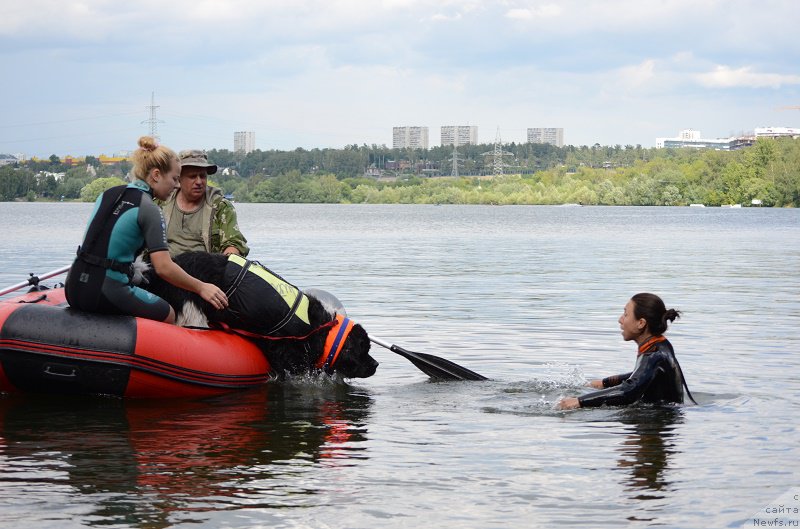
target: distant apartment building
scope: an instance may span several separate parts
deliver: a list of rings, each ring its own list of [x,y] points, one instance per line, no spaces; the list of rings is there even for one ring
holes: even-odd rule
[[[692,129],[686,129],[679,132],[678,136],[671,138],[656,138],[656,148],[683,148],[710,149],[727,151],[740,149],[753,144],[753,137],[735,137],[711,139],[703,139],[700,132]]]
[[[234,152],[247,154],[255,150],[255,132],[251,131],[239,131],[234,133]]]
[[[429,145],[429,131],[428,127],[416,126],[401,126],[399,127],[393,127],[393,148],[398,149],[406,148],[421,149],[428,149]]]
[[[459,146],[478,143],[478,126],[441,126],[441,146],[453,145],[455,144]]]
[[[550,144],[559,147],[563,147],[564,143],[564,128],[527,128],[527,139],[528,143]]]

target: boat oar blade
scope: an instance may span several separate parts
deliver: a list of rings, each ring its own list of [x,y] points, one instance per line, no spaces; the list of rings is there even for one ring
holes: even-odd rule
[[[419,369],[434,380],[487,380],[487,378],[477,373],[448,360],[430,354],[413,352],[373,336],[369,336],[371,341],[404,357],[410,361]],[[304,292],[320,301],[327,310],[346,315],[344,307],[340,300],[330,293],[324,290],[315,288],[307,288]]]
[[[419,369],[431,378],[437,380],[461,380],[462,378],[453,374],[448,370],[441,367],[436,363],[417,354],[396,346],[392,346],[390,350],[402,356],[407,359]]]
[[[420,369],[434,379],[451,380],[474,380],[476,381],[487,380],[487,378],[471,370],[444,358],[425,353],[413,352],[394,345],[392,349],[395,352],[404,356]]]
[[[446,359],[429,354],[410,351],[394,344],[389,344],[377,338],[370,337],[371,341],[388,349],[402,356],[412,362],[415,366],[434,380],[471,380],[476,381],[487,380],[487,378],[475,372]]]

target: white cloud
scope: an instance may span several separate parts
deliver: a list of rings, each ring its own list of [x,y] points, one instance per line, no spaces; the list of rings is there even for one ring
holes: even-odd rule
[[[637,65],[623,67],[618,70],[619,79],[622,84],[629,87],[639,87],[644,85],[656,78],[655,69],[656,64],[653,59],[648,59]]]
[[[555,4],[544,4],[546,5],[524,8],[514,8],[510,9],[505,13],[505,17],[514,20],[521,20],[525,21],[530,20],[555,17],[561,15],[563,11],[562,8]]]
[[[456,21],[461,19],[461,13],[456,13],[452,15],[441,13],[436,13],[430,17],[430,20],[435,22],[452,21]]]
[[[780,88],[785,85],[800,85],[800,75],[755,72],[751,66],[747,66],[735,69],[724,65],[718,65],[711,71],[695,75],[696,80],[702,85],[711,88]]]

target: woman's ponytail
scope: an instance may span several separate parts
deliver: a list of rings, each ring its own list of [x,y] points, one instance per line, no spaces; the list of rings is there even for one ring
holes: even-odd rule
[[[644,318],[647,323],[649,332],[656,336],[663,334],[667,329],[669,323],[680,317],[680,311],[673,309],[666,309],[664,304],[660,297],[654,294],[648,293],[640,293],[635,295],[631,298],[634,303],[634,315],[637,319]]]

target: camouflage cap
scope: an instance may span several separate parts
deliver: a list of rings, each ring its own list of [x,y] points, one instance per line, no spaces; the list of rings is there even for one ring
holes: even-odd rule
[[[207,154],[204,150],[196,149],[191,149],[189,150],[184,150],[179,153],[179,158],[181,163],[181,167],[189,167],[187,166],[206,168],[208,174],[213,174],[217,172],[217,165],[209,163]]]

